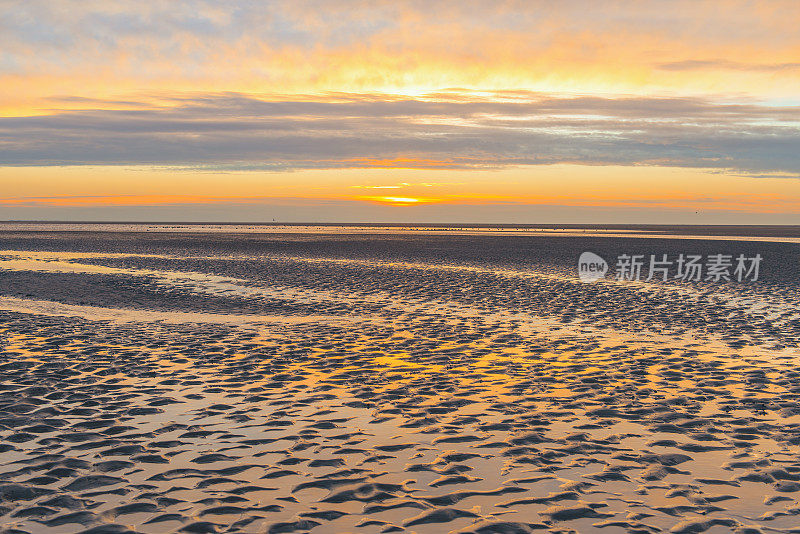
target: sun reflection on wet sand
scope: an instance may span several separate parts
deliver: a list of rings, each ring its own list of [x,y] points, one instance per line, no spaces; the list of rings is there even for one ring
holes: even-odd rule
[[[415,260],[387,261],[291,254],[156,253],[0,251],[0,279],[24,281],[30,296],[0,295],[0,369],[6,378],[0,392],[3,523],[24,531],[76,532],[117,523],[141,532],[216,531],[238,526],[242,531],[381,532],[528,532],[566,528],[586,532],[614,525],[630,532],[696,532],[705,526],[752,525],[784,531],[794,527],[795,492],[800,490],[797,341],[793,333],[792,287],[766,296],[720,287],[715,311],[702,288],[609,282],[585,288],[563,271],[537,272],[502,266],[442,265]],[[706,322],[667,324],[666,316],[648,316],[649,329],[614,308],[644,310],[665,303],[685,306],[687,318],[702,316]],[[699,327],[734,313],[753,320],[749,332]],[[566,318],[552,307],[563,292],[585,308],[586,317]],[[610,305],[608,310],[589,310],[590,290]]]

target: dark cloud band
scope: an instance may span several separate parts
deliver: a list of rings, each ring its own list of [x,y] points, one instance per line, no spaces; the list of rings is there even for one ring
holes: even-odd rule
[[[242,94],[214,94],[175,99],[160,107],[130,101],[124,110],[105,110],[101,107],[121,107],[119,103],[92,102],[96,109],[0,119],[0,166],[93,165],[154,165],[256,169],[284,169],[398,166],[426,168],[475,168],[564,163],[685,166],[728,169],[745,174],[783,173],[800,174],[800,108],[719,102],[701,98],[559,97],[515,91],[513,96],[500,94],[479,98],[453,91],[416,99],[371,95],[339,95],[336,102],[314,101],[269,101]]]

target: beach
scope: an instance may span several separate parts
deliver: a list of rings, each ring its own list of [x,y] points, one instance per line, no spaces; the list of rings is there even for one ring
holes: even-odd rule
[[[375,228],[357,231],[344,227],[174,228],[163,226],[21,225],[0,225],[0,512],[5,533],[284,533],[517,533],[800,532],[800,244],[795,230],[652,229]],[[757,280],[615,280],[613,263],[621,254],[675,258],[682,254],[764,257]],[[595,252],[611,264],[607,278],[589,284],[578,279],[577,261],[583,251]]]

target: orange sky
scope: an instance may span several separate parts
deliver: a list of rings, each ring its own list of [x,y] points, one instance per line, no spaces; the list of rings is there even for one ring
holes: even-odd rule
[[[161,4],[54,1],[7,2],[0,9],[0,219],[113,218],[115,207],[122,218],[183,216],[213,203],[216,218],[238,221],[243,202],[292,219],[291,205],[317,205],[319,220],[345,220],[355,205],[376,219],[429,216],[436,205],[463,218],[471,206],[481,205],[480,217],[504,222],[506,205],[516,205],[515,220],[530,206],[531,222],[549,222],[541,217],[590,219],[597,209],[619,222],[653,213],[653,219],[697,222],[698,213],[710,222],[800,222],[800,33],[800,12],[794,2],[605,2],[479,2],[468,7],[458,2],[355,3],[341,2],[278,2],[267,5],[206,1]]]

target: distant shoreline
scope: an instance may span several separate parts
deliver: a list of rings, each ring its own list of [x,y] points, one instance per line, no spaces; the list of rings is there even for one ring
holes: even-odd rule
[[[476,232],[520,232],[528,235],[537,231],[552,235],[583,233],[602,234],[633,234],[703,236],[800,238],[800,225],[757,225],[631,224],[524,224],[499,223],[495,224],[479,223],[399,223],[355,222],[343,223],[321,222],[180,222],[174,221],[158,222],[114,221],[0,221],[0,232],[11,231],[121,231],[125,232],[152,231],[168,232],[185,230],[194,231],[226,231],[237,232],[261,229],[274,232],[283,229],[295,233],[301,230],[315,231],[340,229],[373,232],[381,230],[420,232],[456,232],[461,231]]]

